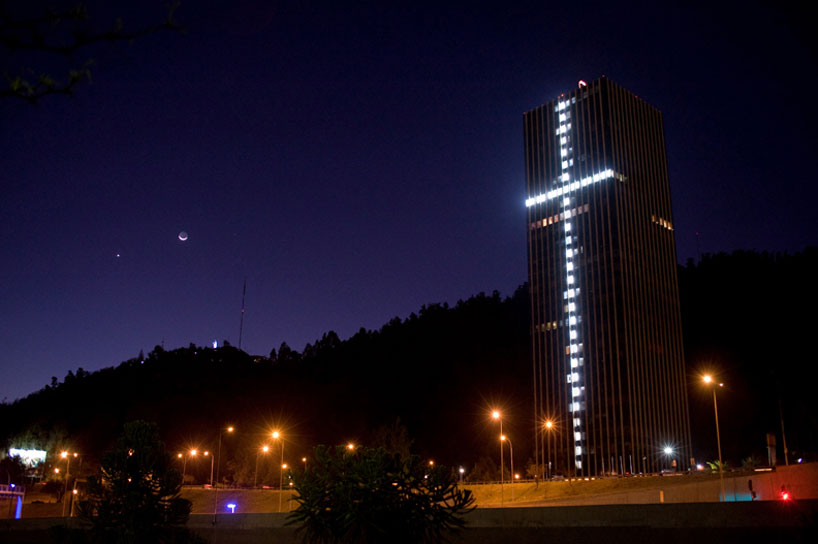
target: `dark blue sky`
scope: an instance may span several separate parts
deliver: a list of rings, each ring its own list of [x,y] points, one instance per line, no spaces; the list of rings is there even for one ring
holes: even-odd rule
[[[88,371],[115,364],[163,342],[166,348],[225,339],[237,344],[242,281],[248,279],[243,347],[262,355],[285,340],[297,350],[331,328],[345,338],[361,327],[376,328],[394,316],[404,317],[428,302],[458,301],[480,291],[510,293],[527,278],[521,115],[577,84],[605,74],[664,112],[679,262],[696,255],[696,231],[702,253],[740,249],[795,251],[815,244],[816,50],[806,14],[787,8],[639,4],[493,3],[477,4],[246,2],[185,2],[176,15],[187,34],[157,34],[130,43],[98,47],[76,59],[94,58],[93,83],[79,88],[74,97],[49,97],[34,105],[6,100],[0,104],[2,151],[0,155],[0,399],[14,400],[81,366]],[[89,11],[100,26],[121,14],[127,27],[162,20],[162,2],[100,7],[91,1]],[[182,229],[190,234],[186,243],[176,237]]]

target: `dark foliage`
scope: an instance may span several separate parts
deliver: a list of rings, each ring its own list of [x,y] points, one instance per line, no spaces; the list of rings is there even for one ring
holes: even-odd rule
[[[457,489],[457,479],[452,471],[442,466],[431,467],[417,456],[406,457],[382,449],[358,448],[351,450],[341,446],[332,449],[320,446],[315,449],[313,462],[308,472],[295,474],[298,508],[290,514],[290,523],[300,525],[308,542],[323,543],[400,543],[440,542],[464,525],[463,516],[475,506],[470,491]]]
[[[780,415],[782,411],[791,463],[800,455],[810,459],[810,453],[818,451],[818,397],[814,393],[818,369],[811,341],[816,322],[815,310],[818,305],[818,248],[809,248],[793,255],[737,251],[730,254],[705,255],[698,263],[690,262],[680,269],[680,287],[693,441],[699,459],[713,460],[717,458],[712,397],[709,390],[701,387],[700,374],[706,370],[714,373],[725,386],[719,390],[718,406],[724,459],[732,466],[740,466],[742,459],[752,455],[767,461],[765,434],[776,434],[779,463],[784,461]]]
[[[184,525],[189,517],[191,506],[190,501],[179,497],[181,486],[181,473],[171,466],[171,457],[160,440],[157,426],[143,421],[136,421],[125,425],[122,436],[118,440],[116,449],[105,454],[99,474],[88,479],[85,498],[79,503],[79,517],[91,524],[91,538],[93,542],[109,543],[187,542],[188,538]]]
[[[94,28],[85,5],[77,4],[67,9],[59,10],[49,6],[45,9],[36,2],[24,2],[12,3],[0,2],[0,51],[6,52],[6,88],[0,87],[0,97],[18,98],[34,103],[46,96],[58,94],[71,95],[79,84],[91,81],[91,68],[95,61],[87,55],[93,55],[95,45],[129,42],[157,32],[169,30],[178,32],[182,30],[174,20],[174,14],[180,3],[175,2],[170,5],[164,21],[137,29],[126,30],[121,19],[117,19],[105,30]],[[86,58],[83,62],[74,58],[81,54]]]

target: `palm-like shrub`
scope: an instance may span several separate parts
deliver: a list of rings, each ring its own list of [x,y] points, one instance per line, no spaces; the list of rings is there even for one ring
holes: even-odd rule
[[[459,490],[455,474],[445,467],[428,465],[415,456],[404,456],[381,449],[358,448],[353,451],[343,447],[329,448],[320,446],[315,449],[315,459],[307,472],[294,475],[298,507],[290,516],[290,524],[301,524],[306,541],[316,543],[406,543],[439,542],[464,526],[464,514],[472,509],[474,500],[469,491]]]

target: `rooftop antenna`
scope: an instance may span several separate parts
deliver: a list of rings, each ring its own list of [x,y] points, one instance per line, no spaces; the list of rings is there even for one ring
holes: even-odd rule
[[[241,351],[242,344],[243,322],[244,315],[245,311],[245,305],[246,283],[246,277],[244,280],[242,296],[242,303],[241,307],[240,324],[239,336],[238,347]]]

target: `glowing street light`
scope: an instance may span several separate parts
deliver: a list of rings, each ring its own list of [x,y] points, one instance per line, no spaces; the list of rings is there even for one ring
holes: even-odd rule
[[[551,449],[550,445],[552,436],[552,432],[555,428],[554,422],[549,419],[544,422],[543,427],[547,433],[546,436],[547,463],[545,469],[545,478],[549,480],[551,473],[551,466],[550,451]]]
[[[63,499],[63,507],[62,512],[63,518],[66,514],[66,502],[65,498],[67,494],[67,490],[68,482],[70,475],[70,461],[72,457],[77,458],[79,454],[75,452],[72,454],[65,450],[60,453],[60,458],[66,460],[66,468],[64,488]],[[55,473],[59,473],[59,469],[55,469]]]
[[[352,443],[348,443],[346,446],[349,451],[350,449],[350,451],[355,449],[355,445]]]
[[[259,458],[261,453],[265,453],[265,454],[269,452],[269,446],[265,445],[264,445],[257,451],[257,455],[255,467],[254,483],[254,487],[258,486],[257,485],[257,479],[259,462]]]
[[[284,455],[284,443],[282,434],[278,430],[272,431],[272,438],[276,440],[280,440],[281,448],[281,465],[280,474],[279,497],[279,514],[282,510],[283,481],[284,461],[283,463]]]
[[[188,453],[188,455],[184,455],[183,453],[178,453],[177,457],[183,460],[183,478],[182,483],[184,484],[186,473],[186,463],[190,455],[195,457],[198,453],[198,449],[191,449]]]
[[[216,522],[217,509],[218,483],[220,468],[220,459],[221,441],[223,432],[231,433],[235,430],[233,426],[229,426],[226,428],[220,428],[217,453],[215,461],[216,477],[215,485],[214,487],[213,472],[213,466],[214,460],[212,457],[211,466],[211,487],[214,491],[214,500],[213,523],[215,526]]]
[[[501,440],[500,447],[500,465],[501,487],[501,507],[505,506],[504,505],[504,475],[503,477],[504,469],[503,444]],[[502,419],[501,414],[498,410],[493,410],[491,414],[492,418],[499,421],[500,425],[500,431],[501,437],[503,434],[503,423]]]
[[[465,470],[463,467],[459,467],[459,470],[458,468],[460,483],[464,482],[463,481],[463,477]]]
[[[510,451],[510,456],[511,472],[514,476],[513,453],[513,449],[511,441],[506,435],[500,435],[501,447],[502,450],[502,443],[507,441],[509,445]],[[514,489],[512,485],[511,490],[511,500],[513,503],[514,497]],[[512,479],[509,484],[513,484],[513,477]]]
[[[304,464],[304,470],[306,474],[307,468],[307,457],[302,457],[302,461]]]
[[[725,495],[723,475],[723,467],[721,450],[717,402],[716,391],[716,387],[712,386],[713,399],[714,403],[715,422],[716,426],[719,469],[720,485],[720,501],[723,502]],[[702,377],[702,381],[709,386],[715,383],[711,375],[707,374]],[[724,383],[719,383],[718,386],[723,387]]]

